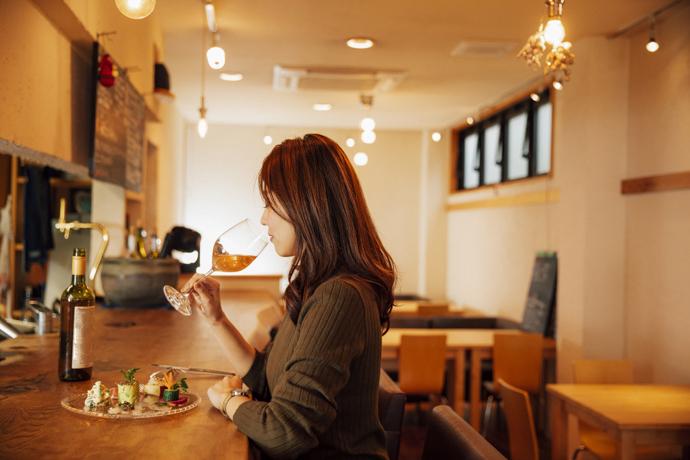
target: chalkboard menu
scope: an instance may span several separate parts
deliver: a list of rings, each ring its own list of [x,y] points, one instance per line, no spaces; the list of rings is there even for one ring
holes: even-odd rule
[[[143,98],[135,89],[124,72],[120,71],[113,86],[107,87],[96,82],[93,145],[91,164],[91,174],[93,178],[116,184],[137,192],[141,191],[145,120],[145,103]],[[98,78],[98,62],[100,54],[98,44],[94,44],[95,78]]]
[[[553,337],[554,333],[557,280],[557,257],[555,253],[537,254],[534,265],[529,291],[521,325],[521,329],[525,331],[539,333],[549,337]]]

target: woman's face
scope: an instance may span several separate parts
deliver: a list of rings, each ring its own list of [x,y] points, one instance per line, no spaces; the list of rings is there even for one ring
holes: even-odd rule
[[[296,236],[294,226],[280,215],[286,216],[287,214],[279,201],[274,200],[278,213],[270,206],[265,206],[261,219],[261,224],[268,226],[268,232],[276,252],[280,256],[285,257],[294,256],[296,251]]]

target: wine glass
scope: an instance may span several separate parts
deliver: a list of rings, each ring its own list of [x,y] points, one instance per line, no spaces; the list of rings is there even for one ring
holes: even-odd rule
[[[198,282],[217,271],[224,272],[235,272],[243,270],[251,264],[266,246],[268,242],[266,234],[259,226],[249,219],[245,218],[222,233],[215,241],[212,254],[212,268],[196,281]],[[183,315],[190,316],[192,311],[188,296],[191,288],[181,292],[174,287],[166,284],[163,289],[165,297],[172,306]]]

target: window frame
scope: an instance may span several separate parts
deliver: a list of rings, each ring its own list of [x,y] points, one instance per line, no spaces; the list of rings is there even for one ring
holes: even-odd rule
[[[545,88],[541,86],[532,88],[509,99],[486,111],[471,125],[466,122],[452,130],[453,138],[453,144],[451,172],[450,194],[465,193],[519,183],[553,177],[554,169],[555,91],[550,85]],[[508,179],[509,164],[508,149],[509,138],[508,129],[509,119],[517,113],[523,112],[527,108],[527,127],[529,143],[528,150],[528,167],[527,176],[514,179]],[[495,124],[497,121],[500,126],[499,143],[501,147],[500,182],[491,184],[485,184],[484,164],[485,160],[484,147],[485,138],[484,133],[486,128]],[[536,121],[538,108],[547,103],[551,103],[550,150],[550,164],[549,171],[545,173],[537,173],[537,136],[538,128]],[[464,188],[464,146],[465,137],[474,133],[478,133],[478,147],[481,153],[478,172],[479,176],[478,185],[473,188]],[[529,97],[533,93],[540,94],[540,99],[537,103]]]

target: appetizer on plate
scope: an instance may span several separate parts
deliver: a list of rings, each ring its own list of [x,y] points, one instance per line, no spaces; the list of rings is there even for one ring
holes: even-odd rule
[[[158,371],[151,374],[147,383],[142,386],[144,394],[154,396],[161,398],[163,395],[163,390],[166,385],[165,382],[164,376],[162,371]]]
[[[93,410],[99,408],[107,408],[110,404],[111,394],[109,389],[100,381],[96,381],[92,388],[87,392],[87,396],[84,403],[86,409]]]
[[[186,378],[176,379],[175,372],[171,369],[166,371],[164,375],[165,387],[163,391],[163,400],[167,402],[176,402],[181,400],[180,395],[180,390],[186,392],[188,388],[186,381]]]
[[[126,371],[122,370],[121,372],[124,377],[124,381],[117,384],[117,391],[118,403],[121,408],[132,409],[139,400],[139,385],[134,376],[139,369],[137,368],[132,368]]]

